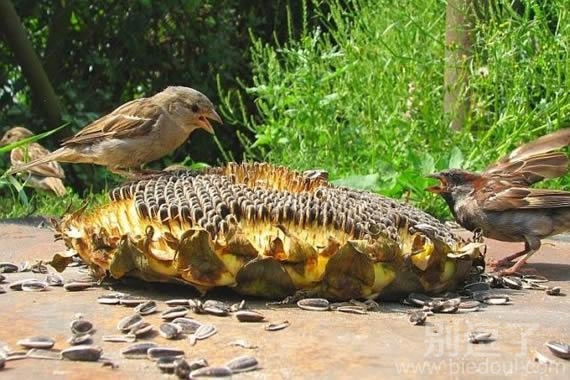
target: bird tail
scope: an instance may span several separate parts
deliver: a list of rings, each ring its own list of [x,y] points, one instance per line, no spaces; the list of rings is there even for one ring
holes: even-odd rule
[[[43,157],[38,158],[27,163],[23,165],[11,167],[6,173],[10,175],[24,171],[38,165],[53,161],[58,161],[61,159],[66,159],[67,153],[64,148],[61,148]]]

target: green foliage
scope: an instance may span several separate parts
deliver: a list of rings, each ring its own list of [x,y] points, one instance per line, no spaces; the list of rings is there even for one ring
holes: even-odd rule
[[[242,108],[233,108],[227,103],[239,99],[235,94],[226,98],[226,118],[244,124],[254,135],[247,152],[252,157],[300,169],[325,168],[339,183],[361,186],[395,197],[407,196],[417,205],[441,216],[446,212],[442,201],[423,189],[433,181],[424,177],[427,173],[450,167],[479,170],[521,143],[561,127],[570,113],[570,69],[569,65],[570,25],[566,0],[548,2],[548,13],[540,7],[544,2],[531,0],[523,1],[523,10],[519,14],[503,1],[474,25],[475,47],[470,68],[470,83],[466,92],[471,104],[466,124],[460,133],[453,133],[448,126],[451,119],[443,113],[443,95],[445,2],[438,0],[396,2],[371,0],[339,1],[329,1],[330,12],[318,14],[324,29],[306,27],[300,38],[292,38],[286,43],[267,43],[256,37],[252,48],[253,82],[245,88],[247,93],[254,96],[259,118],[252,117]]]

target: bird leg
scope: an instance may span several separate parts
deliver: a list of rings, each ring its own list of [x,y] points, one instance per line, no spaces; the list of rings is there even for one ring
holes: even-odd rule
[[[529,258],[539,249],[541,245],[541,241],[536,237],[529,236],[525,236],[525,250],[506,257],[498,261],[495,265],[503,265],[507,263],[520,256],[527,255],[520,259],[514,264],[510,267],[499,272],[500,276],[508,275],[512,275],[519,271],[526,263]]]

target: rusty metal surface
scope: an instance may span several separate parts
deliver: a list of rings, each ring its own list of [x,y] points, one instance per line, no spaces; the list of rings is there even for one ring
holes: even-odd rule
[[[543,249],[533,256],[528,267],[549,278],[551,286],[561,286],[566,296],[548,296],[542,291],[504,291],[512,297],[512,305],[490,306],[476,313],[439,314],[429,317],[426,326],[410,326],[406,313],[412,308],[395,303],[382,303],[380,312],[363,315],[353,315],[336,312],[310,312],[293,308],[269,309],[262,300],[247,299],[251,307],[262,312],[271,321],[289,320],[290,328],[275,332],[264,331],[262,323],[240,323],[234,317],[194,316],[198,320],[215,324],[218,328],[218,334],[191,347],[186,340],[168,341],[156,334],[149,338],[157,343],[185,349],[187,358],[204,357],[212,364],[221,364],[238,355],[254,355],[263,367],[257,371],[236,375],[235,378],[291,379],[302,378],[344,379],[348,377],[366,379],[399,377],[410,378],[420,375],[438,378],[480,378],[482,374],[494,377],[505,375],[520,378],[569,378],[570,362],[553,357],[543,345],[548,340],[570,341],[570,297],[570,245],[567,238],[545,242]],[[103,348],[105,356],[114,360],[120,367],[116,369],[102,367],[100,363],[84,363],[30,359],[7,362],[0,375],[7,379],[40,378],[45,379],[128,378],[149,379],[161,376],[154,363],[146,360],[127,360],[120,357],[119,350],[129,344],[101,342],[101,336],[118,332],[115,327],[118,320],[132,312],[128,307],[97,304],[95,299],[110,289],[95,288],[81,292],[66,292],[61,288],[51,288],[45,293],[27,293],[8,290],[0,296],[0,341],[16,351],[18,338],[35,335],[47,335],[56,338],[56,348],[66,348],[70,321],[74,314],[81,313],[95,324],[94,342]],[[49,260],[54,252],[63,250],[63,245],[53,242],[53,234],[49,229],[3,222],[0,226],[0,261]],[[190,288],[133,281],[115,285],[115,289],[161,301],[171,298],[196,297],[197,293]],[[466,335],[471,330],[494,331],[497,339],[494,343],[474,345],[467,342]],[[490,256],[499,257],[519,249],[520,245],[488,241]],[[240,297],[228,291],[211,294],[210,298],[237,301]],[[8,281],[29,277],[40,278],[45,276],[27,272],[6,275]],[[244,339],[259,348],[247,349],[227,345],[237,339]],[[536,350],[551,359],[551,365],[539,364],[533,361]],[[66,280],[82,276],[76,269],[70,268],[62,273]],[[160,324],[159,314],[144,317],[156,327]],[[160,311],[167,306],[159,301]]]

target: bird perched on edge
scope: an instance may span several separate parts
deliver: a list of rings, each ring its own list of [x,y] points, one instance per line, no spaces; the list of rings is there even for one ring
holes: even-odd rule
[[[525,249],[504,258],[493,264],[497,266],[508,266],[513,260],[521,256],[525,256],[506,269],[499,272],[504,275],[512,274],[518,271],[541,246],[541,240],[550,236],[570,231],[570,192],[555,190],[529,188],[529,186],[546,178],[555,178],[563,175],[568,171],[569,160],[565,153],[554,151],[570,145],[570,128],[565,128],[539,138],[516,149],[490,166],[483,173],[475,173],[457,169],[451,169],[429,175],[439,180],[441,184],[425,189],[443,196],[458,224],[471,231],[480,230],[485,237],[508,242],[525,242]]]
[[[34,166],[27,170],[29,176],[26,180],[26,184],[31,187],[52,192],[56,195],[61,197],[65,195],[66,191],[62,180],[65,176],[64,172],[60,165],[56,162],[48,162]],[[26,146],[16,148],[11,151],[10,156],[12,167],[21,166],[27,161],[47,156],[51,152],[39,144],[34,142]],[[1,146],[13,143],[34,135],[31,131],[23,127],[14,127],[6,132],[0,141]]]
[[[107,115],[100,118],[85,127],[75,135],[62,143],[62,147],[52,153],[21,166],[15,167],[7,172],[10,174],[29,169],[37,165],[52,161],[75,163],[91,163],[108,167],[112,172],[123,175],[128,173],[124,170],[140,168],[144,164],[158,159],[173,151],[185,142],[194,130],[201,129],[213,134],[213,128],[208,119],[223,123],[211,102],[205,95],[191,88],[179,86],[171,86],[151,97],[137,99],[124,104]]]

